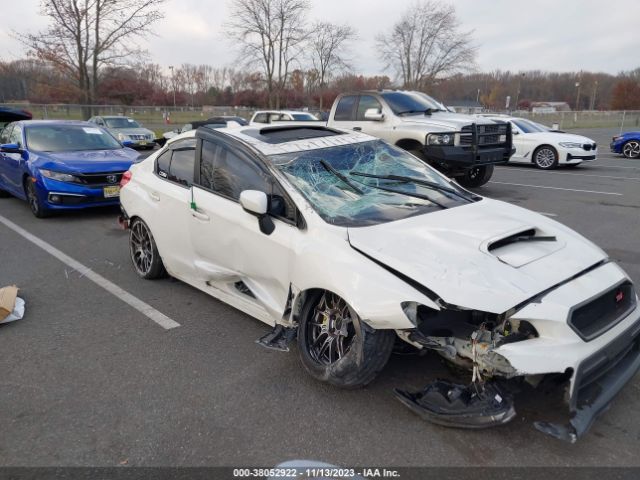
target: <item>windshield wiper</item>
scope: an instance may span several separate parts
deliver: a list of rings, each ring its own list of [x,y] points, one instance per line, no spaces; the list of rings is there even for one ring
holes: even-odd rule
[[[334,175],[351,188],[352,190],[361,195],[363,195],[364,192],[354,185],[350,180],[337,170],[330,165],[330,164],[323,159],[319,162],[325,169]]]
[[[413,177],[393,175],[379,175],[369,174],[362,172],[350,172],[350,175],[387,180],[392,180],[407,183],[415,183],[435,190],[453,194],[467,201],[473,201],[472,199],[457,190],[429,181]]]
[[[447,209],[448,207],[441,203],[431,198],[427,195],[417,193],[413,192],[408,192],[400,190],[393,189],[376,185],[367,185],[367,187],[389,192],[403,195],[415,198],[426,200],[434,204],[442,209]]]

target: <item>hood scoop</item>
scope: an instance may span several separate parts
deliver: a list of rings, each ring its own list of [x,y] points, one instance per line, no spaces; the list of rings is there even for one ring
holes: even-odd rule
[[[502,262],[516,268],[521,267],[564,248],[564,243],[560,241],[554,235],[547,235],[539,229],[532,227],[527,227],[516,232],[510,233],[505,236],[494,238],[482,244],[480,249],[495,257]]]

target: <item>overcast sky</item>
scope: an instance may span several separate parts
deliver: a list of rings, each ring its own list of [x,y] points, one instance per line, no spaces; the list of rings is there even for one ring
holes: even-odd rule
[[[464,29],[474,30],[474,39],[479,48],[477,62],[480,70],[527,70],[568,71],[587,70],[613,73],[638,67],[640,63],[640,31],[637,24],[640,13],[640,0],[452,0]],[[228,14],[228,0],[168,0],[164,6],[165,16],[154,28],[157,35],[145,42],[152,61],[165,66],[185,63],[208,64],[218,67],[233,65],[236,58],[232,43],[225,38],[222,27]],[[310,19],[352,24],[357,30],[360,38],[351,45],[354,71],[368,75],[385,73],[375,50],[374,39],[377,33],[386,31],[415,0],[312,0]],[[9,37],[11,31],[36,31],[46,26],[47,18],[39,14],[39,0],[2,0],[2,21],[0,25],[0,59],[5,61],[22,57],[24,53],[20,43]]]

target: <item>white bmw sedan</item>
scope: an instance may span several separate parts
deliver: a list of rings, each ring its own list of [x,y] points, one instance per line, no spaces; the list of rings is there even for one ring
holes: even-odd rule
[[[368,384],[383,369],[395,346],[435,351],[451,363],[469,369],[473,390],[437,381],[421,392],[396,391],[399,400],[426,419],[446,425],[474,428],[506,422],[515,416],[509,393],[490,386],[494,380],[523,379],[537,385],[544,378],[551,378],[573,413],[568,424],[538,422],[537,429],[571,441],[583,434],[640,366],[640,312],[631,279],[600,249],[566,226],[533,212],[468,192],[407,152],[362,133],[307,126],[274,126],[213,129],[202,128],[175,137],[160,151],[134,166],[123,178],[121,196],[124,222],[130,229],[130,252],[134,270],[144,279],[160,278],[165,272],[275,327],[258,342],[267,347],[286,351],[295,338],[302,366],[316,379],[350,389]]]
[[[482,115],[486,118],[494,118],[501,121],[509,121],[512,127],[513,143],[515,151],[508,163],[521,163],[532,164],[541,169],[550,170],[562,165],[571,166],[577,166],[583,162],[595,160],[597,155],[597,145],[595,141],[584,136],[551,130],[537,123],[527,119],[501,116],[497,117],[492,117],[488,115]]]

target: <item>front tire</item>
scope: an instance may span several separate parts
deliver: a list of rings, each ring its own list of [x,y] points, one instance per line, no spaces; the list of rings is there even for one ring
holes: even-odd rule
[[[38,194],[36,185],[33,178],[27,177],[24,181],[24,187],[28,203],[32,213],[37,218],[45,218],[50,216],[50,211],[43,204]]]
[[[130,235],[129,242],[131,259],[136,273],[142,278],[147,280],[162,278],[166,273],[165,269],[152,234],[145,222],[138,218],[132,222],[130,229]]]
[[[630,140],[625,143],[622,148],[622,152],[625,158],[636,159],[640,157],[640,141],[634,140]]]
[[[533,156],[533,161],[537,168],[544,170],[550,170],[556,168],[558,164],[558,155],[556,151],[552,146],[544,145],[537,148]]]
[[[300,360],[309,374],[318,380],[344,388],[356,388],[364,386],[371,382],[387,363],[394,346],[395,332],[391,330],[375,330],[361,321],[353,309],[340,296],[323,290],[311,296],[306,302],[302,311],[297,338]]]
[[[457,182],[461,185],[468,188],[476,188],[488,183],[492,176],[494,171],[494,165],[484,165],[471,168],[466,171],[464,175],[460,177],[456,177]]]

